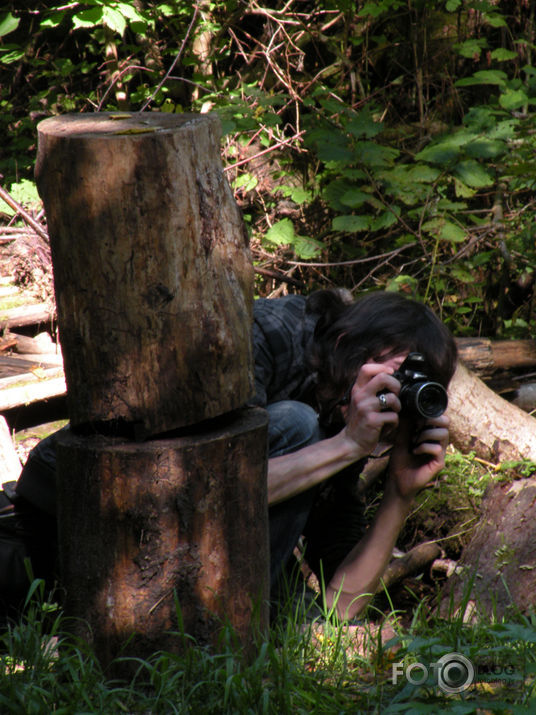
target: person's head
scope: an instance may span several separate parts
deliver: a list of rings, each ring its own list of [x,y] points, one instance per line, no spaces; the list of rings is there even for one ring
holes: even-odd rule
[[[352,384],[361,366],[369,360],[384,361],[387,357],[412,352],[419,352],[425,357],[428,377],[447,387],[456,367],[457,349],[452,335],[431,309],[423,304],[397,293],[389,292],[375,292],[367,294],[350,304],[344,302],[336,292],[320,291],[309,298],[308,309],[320,316],[316,326],[310,364],[317,376],[317,397],[322,417],[330,413]]]

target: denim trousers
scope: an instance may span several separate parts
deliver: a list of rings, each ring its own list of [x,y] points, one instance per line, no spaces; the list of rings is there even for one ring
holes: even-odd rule
[[[290,498],[269,507],[270,557],[270,584],[273,591],[286,566],[303,531],[317,493],[317,487],[313,487]],[[269,420],[268,435],[268,453],[270,458],[291,453],[319,441],[322,437],[317,414],[310,406],[301,402],[288,400],[274,403],[267,406]]]

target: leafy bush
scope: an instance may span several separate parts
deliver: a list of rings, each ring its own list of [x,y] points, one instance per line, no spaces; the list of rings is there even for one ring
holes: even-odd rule
[[[35,122],[51,114],[74,111],[114,110],[217,111],[225,133],[222,147],[226,172],[250,229],[258,268],[276,272],[283,284],[261,277],[258,290],[267,295],[275,286],[308,291],[320,285],[344,284],[354,292],[379,287],[411,293],[431,304],[458,334],[527,335],[532,321],[535,252],[534,203],[535,162],[533,120],[536,97],[536,69],[533,65],[534,8],[521,0],[380,1],[344,0],[240,2],[174,0],[133,4],[113,0],[102,0],[66,5],[48,0],[23,9],[13,2],[0,17],[0,120],[2,132],[11,138],[0,167],[7,185],[31,176],[36,146]]]

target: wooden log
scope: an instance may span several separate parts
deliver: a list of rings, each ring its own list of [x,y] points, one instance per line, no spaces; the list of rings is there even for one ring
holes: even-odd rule
[[[267,625],[268,565],[266,462],[266,413],[251,407],[219,421],[225,424],[187,436],[136,443],[99,436],[81,438],[68,430],[60,435],[58,448],[60,552],[63,580],[68,586],[65,607],[77,633],[92,642],[102,663],[108,663],[120,653],[145,657],[162,648],[177,652],[184,643],[170,631],[178,629],[175,596],[180,607],[185,631],[203,643],[214,643],[224,619],[229,622],[247,647],[257,611],[261,628]]]
[[[250,328],[252,317],[253,271],[242,218],[222,171],[219,146],[220,126],[216,115],[150,113],[136,114],[91,113],[53,117],[40,123],[36,179],[45,206],[53,260],[57,309],[68,390],[70,419],[74,427],[108,422],[133,426],[134,435],[145,437],[214,417],[244,405],[253,392]]]
[[[17,307],[0,311],[0,330],[3,331],[9,329],[31,325],[46,324],[51,324],[55,318],[55,310],[47,303],[40,303],[31,305]]]
[[[536,366],[536,340],[493,340],[486,338],[456,338],[460,357],[467,367],[479,374],[489,374],[497,370],[506,369],[515,369]]]
[[[385,588],[389,589],[392,586],[407,577],[421,573],[440,555],[441,550],[438,544],[434,542],[427,542],[414,547],[400,558],[393,559],[388,566],[382,577],[378,592],[380,592]]]
[[[33,403],[66,394],[66,386],[62,368],[54,367],[43,369],[39,376],[32,373],[26,373],[0,381],[0,412],[5,412],[21,406],[27,406]]]
[[[454,446],[464,453],[474,451],[479,458],[494,462],[525,459],[536,461],[536,420],[521,409],[505,400],[490,389],[473,373],[460,362],[449,387],[449,401],[448,414],[450,418],[450,437]]]
[[[0,483],[17,480],[21,470],[21,464],[15,449],[8,425],[4,417],[0,415]]]

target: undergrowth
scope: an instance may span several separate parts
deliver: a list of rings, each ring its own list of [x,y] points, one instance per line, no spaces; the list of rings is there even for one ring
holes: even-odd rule
[[[35,580],[22,618],[10,625],[0,638],[0,712],[5,713],[167,713],[410,713],[443,712],[470,713],[482,711],[503,713],[534,712],[536,660],[536,618],[518,613],[507,622],[466,623],[457,615],[441,618],[418,609],[408,629],[398,627],[395,611],[389,615],[396,634],[382,643],[380,631],[364,620],[358,627],[324,622],[322,618],[304,624],[302,609],[291,610],[263,637],[256,638],[253,659],[243,654],[230,627],[223,627],[217,645],[210,650],[182,632],[177,632],[177,652],[158,652],[146,660],[123,659],[130,667],[132,677],[115,680],[99,663],[89,645],[68,634],[68,621],[58,606],[43,597],[42,583]],[[450,659],[456,665],[469,661],[472,672],[459,693],[447,691],[457,674],[439,666]]]

